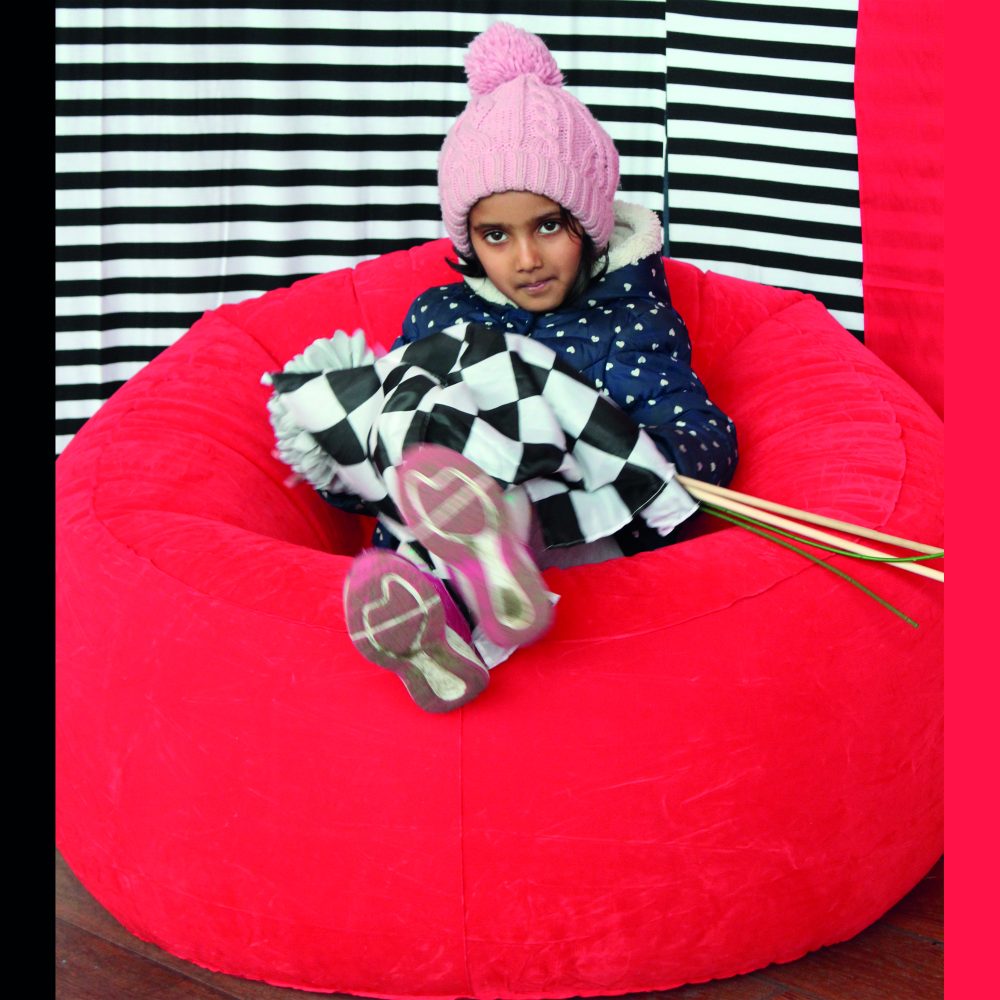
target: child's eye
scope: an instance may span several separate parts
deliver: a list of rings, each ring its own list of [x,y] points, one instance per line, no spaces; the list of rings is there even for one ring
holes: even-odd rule
[[[489,244],[496,245],[502,243],[506,238],[506,234],[502,231],[497,230],[493,231],[488,231],[483,233],[483,240]]]
[[[550,219],[541,223],[539,230],[544,234],[552,234],[558,232],[562,227],[560,220]]]

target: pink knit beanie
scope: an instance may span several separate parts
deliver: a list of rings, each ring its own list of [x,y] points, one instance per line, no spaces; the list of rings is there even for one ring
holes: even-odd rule
[[[614,228],[613,201],[619,178],[619,156],[609,135],[581,102],[563,89],[563,77],[541,38],[505,22],[498,22],[471,41],[464,61],[472,98],[448,132],[439,157],[439,192],[445,229],[459,252],[468,256],[472,251],[468,230],[468,215],[474,205],[486,196],[507,191],[526,191],[552,199],[571,213],[600,249],[608,244]]]

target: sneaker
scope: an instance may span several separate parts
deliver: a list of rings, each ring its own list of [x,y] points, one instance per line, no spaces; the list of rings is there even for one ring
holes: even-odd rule
[[[426,712],[449,712],[469,702],[486,688],[490,673],[473,649],[469,627],[442,583],[392,551],[372,550],[356,557],[345,582],[344,599],[347,626],[352,643],[366,659],[397,674],[415,703]]]
[[[438,445],[424,444],[408,448],[398,469],[399,510],[418,541],[448,566],[455,584],[483,632],[492,641],[506,647],[523,645],[539,638],[552,624],[552,605],[539,570],[528,547],[513,528],[511,512],[496,481],[464,456]]]

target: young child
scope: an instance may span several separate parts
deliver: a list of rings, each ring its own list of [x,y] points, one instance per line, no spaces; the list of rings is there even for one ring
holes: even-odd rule
[[[271,404],[281,456],[300,472],[305,468],[300,431],[352,424],[361,448],[334,447],[332,429],[316,436],[338,461],[308,479],[339,507],[362,500],[380,519],[373,549],[358,556],[345,584],[345,608],[352,641],[366,658],[397,673],[418,705],[431,712],[450,711],[477,696],[489,682],[489,668],[543,634],[551,622],[553,598],[545,589],[539,566],[593,563],[666,545],[670,531],[697,509],[673,472],[725,486],[738,460],[733,424],[712,402],[690,366],[691,348],[684,322],[671,306],[661,257],[661,228],[654,212],[616,200],[619,156],[610,137],[585,106],[565,90],[555,61],[540,38],[500,21],[471,42],[465,62],[472,98],[447,135],[439,158],[439,190],[444,222],[464,281],[430,289],[413,302],[393,350],[381,360],[352,346],[350,367],[339,360],[322,364],[335,415],[305,414],[295,395],[307,376],[273,376],[282,404]],[[353,413],[344,399],[364,399]]]

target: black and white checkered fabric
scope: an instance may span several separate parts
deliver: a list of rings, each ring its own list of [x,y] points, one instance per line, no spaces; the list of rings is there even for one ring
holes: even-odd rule
[[[396,469],[406,448],[419,443],[436,443],[465,455],[505,487],[523,486],[538,516],[546,547],[570,545],[609,536],[639,516],[664,535],[693,512],[696,504],[676,482],[674,467],[627,415],[545,346],[523,335],[503,335],[476,324],[459,325],[393,351],[378,359],[359,345],[360,333],[351,338],[339,333],[340,347],[311,371],[301,356],[283,372],[264,377],[275,388],[270,407],[280,457],[319,490],[359,496],[393,524],[401,520],[395,503]]]

